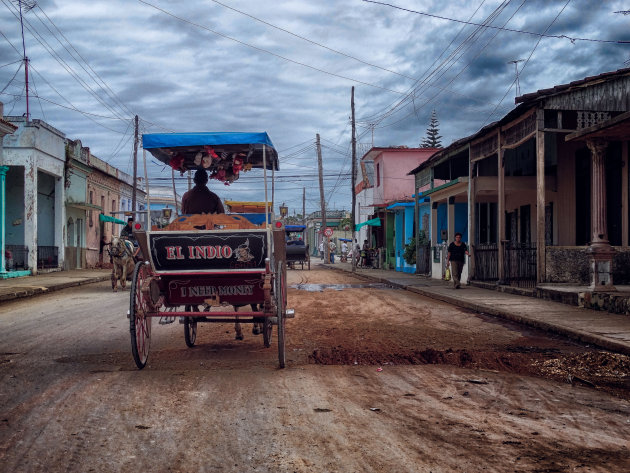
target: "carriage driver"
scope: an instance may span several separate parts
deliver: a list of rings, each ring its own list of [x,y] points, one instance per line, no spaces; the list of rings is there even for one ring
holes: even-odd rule
[[[135,247],[133,255],[134,259],[136,258],[140,250],[138,243],[133,233],[133,223],[134,221],[132,217],[129,217],[125,226],[121,231],[120,238],[128,240],[133,243],[134,247]]]
[[[225,213],[223,205],[221,201],[217,195],[208,189],[207,185],[208,179],[208,175],[205,169],[198,169],[195,173],[194,178],[195,186],[184,194],[182,198],[182,214],[186,215],[191,214],[221,214]]]

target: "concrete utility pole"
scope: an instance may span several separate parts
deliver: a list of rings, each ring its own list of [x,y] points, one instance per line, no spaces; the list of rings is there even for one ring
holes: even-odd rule
[[[321,210],[322,226],[321,225],[322,238],[323,240],[323,233],[326,228],[327,224],[326,219],[326,211],[324,191],[323,178],[323,170],[321,149],[320,140],[320,135],[316,133],[316,144],[318,160],[319,179],[320,195]],[[330,253],[328,241],[328,237],[326,237],[324,241],[324,263],[330,263]]]
[[[138,141],[138,135],[139,133],[138,126],[139,120],[137,114],[134,119],[135,128],[134,135],[134,147],[133,170],[133,178],[132,201],[132,210],[134,213],[137,209],[136,207],[137,195],[137,163]],[[134,214],[134,220],[136,220],[135,213]]]
[[[352,252],[352,271],[356,271],[356,264],[354,247],[356,222],[356,195],[355,190],[357,170],[356,161],[356,136],[355,117],[354,94],[354,85],[351,90],[351,102],[352,124],[352,175],[351,184],[352,206],[352,212],[351,245],[350,245]]]

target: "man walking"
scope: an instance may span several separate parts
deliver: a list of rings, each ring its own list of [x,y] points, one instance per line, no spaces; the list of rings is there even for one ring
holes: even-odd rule
[[[465,262],[465,256],[468,256],[469,254],[466,244],[462,242],[462,234],[458,232],[455,235],[455,240],[451,242],[448,248],[447,263],[447,268],[450,263],[451,269],[451,274],[454,289],[460,289],[460,281],[461,275]]]

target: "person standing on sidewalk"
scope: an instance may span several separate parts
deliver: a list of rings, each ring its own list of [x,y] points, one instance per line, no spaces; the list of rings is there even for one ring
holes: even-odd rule
[[[462,242],[462,234],[458,232],[459,233],[455,233],[455,240],[448,245],[447,266],[451,264],[451,274],[454,289],[460,288],[460,281],[461,275],[465,262],[465,257],[469,255],[469,253],[466,244]]]
[[[330,263],[333,264],[334,264],[334,259],[336,247],[336,245],[333,240],[330,240],[329,244],[330,256]]]

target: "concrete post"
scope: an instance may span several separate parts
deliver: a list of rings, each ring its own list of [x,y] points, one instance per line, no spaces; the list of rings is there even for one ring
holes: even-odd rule
[[[9,170],[9,166],[0,166],[0,253],[0,273],[6,272],[5,250],[6,218],[6,190],[5,186],[6,180],[6,174]]]
[[[592,156],[591,189],[591,231],[592,235],[589,250],[591,257],[591,289],[595,291],[614,291],[612,270],[614,250],[609,243],[607,233],[606,173],[605,159],[608,142],[601,140],[587,140],[587,144]]]
[[[37,205],[38,171],[33,161],[33,157],[30,156],[24,166],[24,244],[28,249],[27,264],[33,275],[37,275]]]
[[[65,254],[66,226],[65,190],[64,178],[58,177],[55,182],[55,224],[54,239],[55,245],[58,249],[58,267],[64,268]],[[77,242],[72,242],[73,246]],[[80,231],[78,227],[76,231]]]

